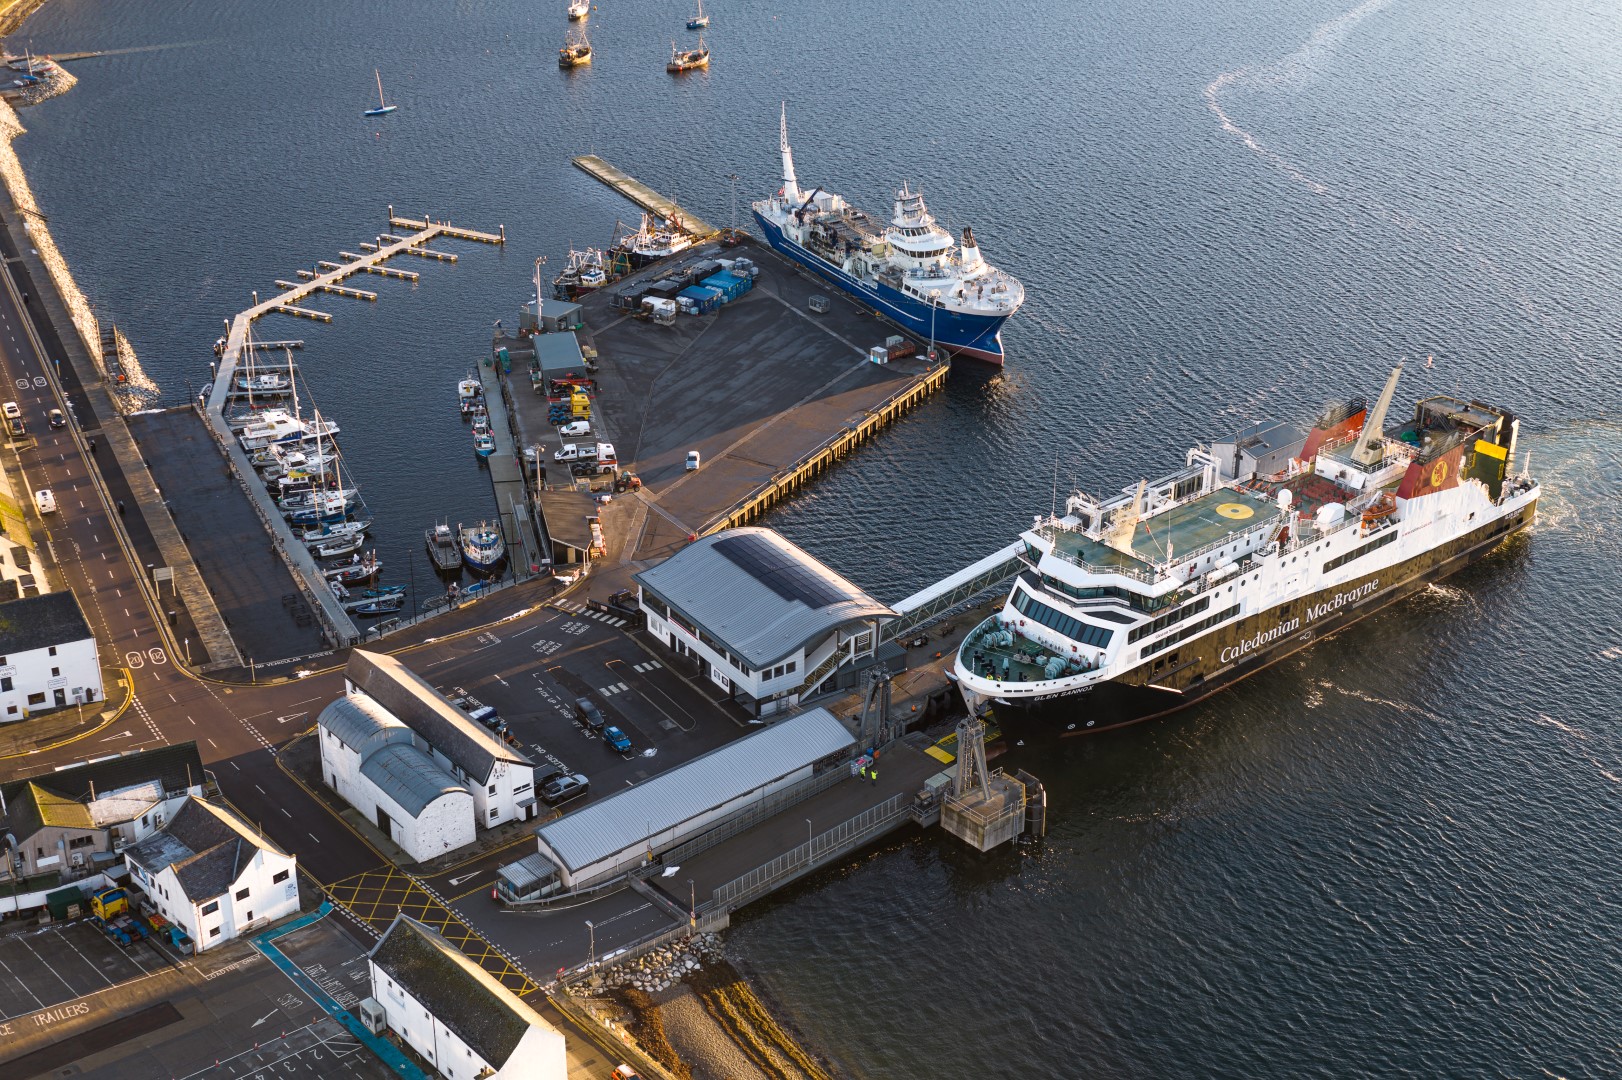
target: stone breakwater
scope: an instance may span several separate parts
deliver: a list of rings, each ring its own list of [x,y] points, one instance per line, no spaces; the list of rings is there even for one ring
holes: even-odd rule
[[[705,965],[721,961],[725,957],[718,935],[706,933],[676,944],[660,947],[643,956],[602,971],[599,976],[602,991],[624,988],[632,988],[652,993],[664,990],[703,970]]]
[[[84,347],[106,374],[99,324],[89,302],[77,284],[65,259],[57,247],[13,145],[14,140],[27,132],[11,103],[0,99],[0,178],[10,195],[23,229],[61,297]],[[117,362],[125,380],[116,386],[109,380],[108,385],[121,407],[127,410],[140,407],[157,396],[159,390],[144,373],[132,348],[120,340]]]

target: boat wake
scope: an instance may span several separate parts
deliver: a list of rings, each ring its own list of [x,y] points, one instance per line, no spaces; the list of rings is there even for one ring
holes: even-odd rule
[[[1265,144],[1252,132],[1235,121],[1223,105],[1224,93],[1238,86],[1256,86],[1274,90],[1298,87],[1362,21],[1390,6],[1393,0],[1368,0],[1313,30],[1304,44],[1280,60],[1259,68],[1243,67],[1220,73],[1202,90],[1207,107],[1225,131],[1268,164],[1319,197],[1347,202],[1372,217],[1424,238],[1431,243],[1475,264],[1484,276],[1529,319],[1561,343],[1573,357],[1592,365],[1594,360],[1584,353],[1571,333],[1539,308],[1538,302],[1486,253],[1471,249],[1463,240],[1447,235],[1411,213],[1382,204],[1361,193],[1334,189],[1285,155]]]

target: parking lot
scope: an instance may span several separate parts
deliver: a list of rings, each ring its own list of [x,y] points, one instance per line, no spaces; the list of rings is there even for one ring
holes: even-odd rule
[[[565,601],[485,632],[436,647],[439,657],[425,662],[411,661],[411,667],[451,698],[467,696],[496,708],[516,744],[540,769],[585,774],[590,780],[589,794],[566,805],[571,810],[616,789],[639,782],[741,736],[746,728],[716,704],[723,694],[712,686],[713,698],[689,684],[635,641],[620,617],[586,611],[581,601]],[[577,718],[574,702],[583,696],[595,704],[609,725],[620,728],[631,741],[630,751],[618,753]]]
[[[170,967],[170,957],[151,940],[126,947],[119,946],[87,922],[79,921],[26,929],[0,937],[0,1022],[35,1013]]]

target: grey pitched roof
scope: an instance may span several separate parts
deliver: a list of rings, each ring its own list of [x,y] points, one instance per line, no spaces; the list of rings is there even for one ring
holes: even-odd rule
[[[618,792],[536,829],[536,836],[574,872],[665,832],[697,815],[735,799],[825,757],[855,745],[855,739],[832,713],[819,707],[771,725],[630,788]]]
[[[370,954],[370,959],[451,1030],[478,1055],[497,1070],[503,1069],[530,1027],[546,1027],[545,1022],[514,995],[432,929],[400,913]]]
[[[0,785],[0,793],[9,809],[14,798],[31,782],[59,795],[85,803],[96,795],[159,780],[167,793],[176,793],[207,782],[196,742],[186,742],[145,750],[128,752],[54,771],[40,773]]]
[[[346,694],[327,705],[317,717],[317,725],[329,730],[348,747],[355,750],[364,758],[375,748],[392,743],[411,743],[413,731],[374,699],[362,695]]]
[[[62,591],[0,603],[0,656],[29,651],[86,639],[93,636],[77,600],[70,591]]]
[[[428,754],[412,744],[393,744],[383,746],[364,758],[360,772],[415,819],[425,808],[445,795],[457,793],[471,796],[466,787],[460,783]]]
[[[571,331],[557,333],[538,334],[533,339],[537,359],[542,370],[548,372],[578,369],[583,365],[583,355],[575,333]]]
[[[817,642],[836,627],[863,619],[892,619],[898,614],[771,529],[739,528],[705,537],[687,546],[660,565],[634,575],[641,584],[724,644],[729,651],[758,670],[810,644]]]
[[[182,891],[192,902],[203,902],[224,894],[238,878],[260,848],[282,854],[273,842],[255,834],[229,811],[194,797],[186,800],[171,820],[159,830],[125,851],[126,856],[153,876],[172,866]]]
[[[346,668],[346,678],[424,739],[431,746],[460,767],[465,775],[481,783],[487,782],[497,762],[533,765],[527,757],[511,748],[451,704],[447,699],[393,656],[354,650]]]

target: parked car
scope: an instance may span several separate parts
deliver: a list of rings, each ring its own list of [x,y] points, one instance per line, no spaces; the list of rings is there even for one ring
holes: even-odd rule
[[[603,729],[602,738],[614,751],[621,753],[630,752],[632,745],[630,738],[617,726],[609,725]]]
[[[554,779],[543,788],[541,794],[543,800],[550,805],[556,805],[584,794],[589,788],[589,779],[583,774],[571,774]]]
[[[66,425],[66,417],[61,409],[53,408],[49,412],[47,417],[49,426],[54,429],[60,429]]]
[[[11,435],[22,436],[27,432],[23,418],[19,417],[10,418],[7,422]]]
[[[534,774],[533,783],[536,791],[543,791],[550,782],[567,774],[561,767],[553,765],[546,765],[537,768]]]
[[[587,697],[578,697],[575,702],[576,717],[591,731],[600,732],[606,724],[606,718],[598,706]]]
[[[699,450],[691,450],[686,453],[685,471],[695,471],[700,468],[701,460],[701,456]]]
[[[6,420],[16,419],[21,415],[20,408],[15,401],[7,401],[0,407],[0,411]]]

